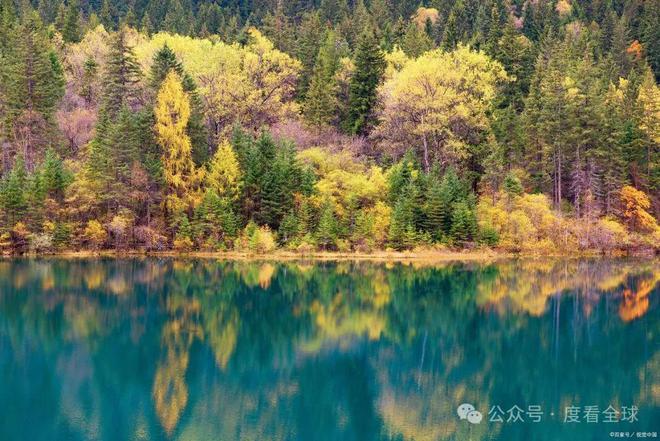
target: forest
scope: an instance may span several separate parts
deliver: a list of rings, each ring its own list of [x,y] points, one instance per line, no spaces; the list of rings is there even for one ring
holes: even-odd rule
[[[522,253],[637,252],[656,253],[660,248],[660,159],[660,0],[220,0],[0,0],[0,255],[91,250],[272,252],[279,249],[305,253],[327,251],[368,253],[383,250],[492,249]]]

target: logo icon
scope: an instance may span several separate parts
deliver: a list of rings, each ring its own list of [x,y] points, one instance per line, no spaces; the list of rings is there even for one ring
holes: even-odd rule
[[[468,403],[462,403],[457,409],[457,413],[460,419],[463,420],[467,419],[468,422],[472,424],[480,424],[483,418],[482,412],[477,411],[473,405]]]

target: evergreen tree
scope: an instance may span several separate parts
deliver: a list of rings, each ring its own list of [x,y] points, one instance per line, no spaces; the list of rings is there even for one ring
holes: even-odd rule
[[[54,25],[56,30],[61,33],[63,32],[65,26],[67,14],[67,9],[64,2],[60,2],[56,14],[55,21]]]
[[[411,194],[412,187],[410,184],[406,189],[399,197],[392,212],[391,220],[388,235],[388,241],[391,247],[397,250],[402,250],[411,248],[414,244],[416,237],[416,232],[414,222],[414,201]]]
[[[149,16],[148,12],[145,12],[140,23],[140,31],[144,34],[148,36],[152,35],[153,29],[153,25]]]
[[[53,149],[49,149],[46,153],[45,158],[40,171],[40,183],[43,193],[49,197],[59,201],[63,200],[65,191],[72,178],[65,168],[62,160]]]
[[[469,25],[464,0],[456,0],[447,20],[443,36],[443,40],[442,47],[447,50],[451,50],[455,48],[459,42],[462,42],[466,40],[467,29]]]
[[[349,106],[348,120],[345,125],[348,132],[355,134],[365,134],[375,125],[376,121],[373,110],[377,97],[377,89],[382,79],[385,68],[384,57],[371,30],[365,30],[360,38],[355,59],[355,71],[350,83]]]
[[[287,214],[283,218],[278,231],[278,239],[281,245],[286,245],[291,243],[299,236],[300,232],[300,223],[294,211],[292,211]]]
[[[309,89],[306,95],[303,110],[304,116],[309,123],[316,127],[322,127],[330,124],[336,116],[337,112],[336,85],[335,74],[339,65],[339,61],[337,51],[337,42],[336,35],[332,30],[327,31],[325,40],[319,51],[312,75]]]
[[[440,179],[436,176],[432,176],[428,189],[426,207],[426,229],[431,235],[432,239],[438,242],[442,240],[446,228],[449,211],[447,205],[448,201],[446,195],[443,191]]]
[[[294,53],[297,59],[301,60],[303,67],[300,76],[297,90],[298,96],[305,96],[311,80],[312,73],[322,40],[318,37],[324,33],[324,28],[318,11],[303,14],[298,30],[298,35],[296,49]]]
[[[114,13],[113,9],[109,0],[103,0],[103,2],[99,14],[99,18],[102,24],[108,32],[109,32],[115,29],[115,22]]]
[[[7,134],[15,136],[19,133],[23,146],[24,160],[28,169],[33,170],[36,162],[56,136],[53,118],[55,109],[64,92],[64,77],[61,65],[45,34],[41,21],[36,12],[32,12],[29,16],[25,17],[12,38],[12,47],[5,52],[5,77],[0,89],[0,94],[4,99]]]
[[[463,243],[475,239],[478,231],[477,220],[475,211],[467,202],[463,201],[454,204],[452,208],[451,229],[451,236],[453,240],[459,243]]]
[[[503,36],[502,27],[502,17],[501,2],[493,1],[490,13],[490,18],[488,22],[489,24],[485,38],[485,44],[484,49],[487,54],[494,56],[500,52],[500,40]]]
[[[85,62],[80,94],[84,98],[86,105],[90,105],[96,102],[97,98],[95,92],[98,79],[98,64],[93,58],[89,57]]]
[[[122,20],[120,25],[123,27],[137,28],[137,24],[138,24],[133,2],[130,2],[126,13]]]
[[[515,175],[511,173],[506,175],[503,184],[503,190],[510,196],[520,196],[523,192],[523,188],[519,178]]]
[[[660,0],[647,0],[644,4],[644,10],[641,34],[641,42],[643,43],[647,60],[655,75],[656,82],[660,80]]]
[[[409,24],[403,39],[401,47],[408,56],[415,58],[421,55],[425,52],[433,48],[433,42],[427,33],[423,30],[413,21]]]
[[[62,30],[62,36],[65,42],[72,43],[76,43],[81,40],[80,19],[80,6],[77,0],[70,0],[67,8],[64,26]]]
[[[132,48],[127,44],[125,30],[121,29],[113,36],[102,82],[103,84],[103,94],[102,111],[107,113],[111,119],[114,119],[119,112],[124,106],[129,107],[135,103],[138,99],[139,89],[139,82],[142,75],[141,70]]]
[[[6,178],[1,182],[0,189],[0,198],[3,214],[4,212],[4,223],[6,227],[10,228],[23,219],[28,208],[26,198],[24,191],[27,183],[27,174],[22,156],[18,155],[15,159],[13,168]]]
[[[126,207],[129,203],[120,201],[125,201],[129,195],[129,190],[131,171],[134,162],[139,160],[139,147],[137,140],[135,121],[133,114],[128,108],[124,106],[120,110],[114,123],[108,135],[108,145],[111,146],[111,162],[114,173],[113,186],[115,187],[113,199]]]
[[[184,35],[189,34],[191,26],[188,15],[181,4],[180,0],[171,0],[168,5],[167,12],[164,19],[162,29],[168,32]]]
[[[39,0],[37,9],[41,18],[44,23],[54,23],[58,10],[58,6],[62,4],[62,2],[55,0]]]
[[[318,226],[316,232],[316,240],[323,250],[326,250],[334,248],[337,238],[337,230],[338,228],[333,205],[331,201],[326,201],[323,206],[319,220]]]

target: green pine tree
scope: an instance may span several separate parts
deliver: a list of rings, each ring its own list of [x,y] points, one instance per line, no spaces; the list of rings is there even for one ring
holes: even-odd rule
[[[393,209],[388,236],[388,241],[391,247],[397,250],[411,249],[414,244],[416,233],[414,222],[414,201],[411,194],[411,186],[409,185],[400,195]]]
[[[338,226],[332,202],[327,201],[322,208],[318,226],[316,232],[316,240],[323,250],[333,249],[336,243]]]
[[[322,127],[331,124],[337,113],[337,106],[335,74],[338,68],[339,64],[337,49],[337,40],[335,32],[330,30],[326,32],[325,40],[319,51],[312,75],[309,89],[307,92],[303,108],[303,112],[306,119],[310,124],[316,127]]]
[[[62,36],[65,42],[72,43],[76,43],[81,40],[80,19],[80,6],[77,0],[70,0],[66,12],[64,24],[62,31]]]
[[[0,190],[0,200],[4,217],[3,221],[6,228],[10,228],[23,219],[28,208],[26,199],[25,190],[28,178],[23,157],[19,155],[14,159],[14,165],[7,177],[1,181]]]
[[[425,30],[420,29],[415,22],[411,22],[408,27],[404,35],[401,47],[408,56],[416,58],[423,54],[425,52],[433,48],[433,42]]]
[[[64,93],[64,76],[62,66],[47,37],[37,12],[33,12],[25,18],[11,37],[12,44],[10,49],[4,51],[5,70],[3,81],[0,87],[0,95],[3,99],[6,134],[10,140],[15,133],[21,133],[21,141],[25,155],[24,159],[29,170],[33,170],[36,163],[48,146],[54,142],[57,131],[54,121],[54,113],[57,105]]]
[[[377,96],[377,89],[382,80],[385,68],[385,62],[383,54],[378,46],[377,41],[372,30],[367,29],[361,35],[358,44],[357,52],[355,58],[355,71],[350,83],[348,119],[345,123],[346,130],[350,133],[357,134],[366,134],[376,123],[374,112]]]
[[[478,231],[477,220],[475,211],[465,200],[454,204],[452,208],[451,231],[451,236],[454,241],[458,243],[464,243],[475,239]]]
[[[102,81],[103,88],[102,111],[107,112],[111,119],[115,118],[123,106],[129,106],[137,100],[139,91],[139,83],[142,75],[140,67],[133,51],[126,41],[125,29],[120,29],[112,38],[106,66]]]
[[[99,18],[102,24],[108,32],[109,32],[115,29],[115,22],[114,13],[113,9],[109,0],[103,0],[103,2],[99,14]]]

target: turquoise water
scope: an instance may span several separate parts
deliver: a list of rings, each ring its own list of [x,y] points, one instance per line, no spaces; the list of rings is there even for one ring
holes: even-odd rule
[[[615,440],[614,433],[660,432],[660,354],[658,345],[660,273],[657,262],[621,260],[566,261],[528,260],[483,264],[281,263],[154,259],[100,260],[0,260],[0,440],[297,440]],[[479,425],[459,418],[455,409],[463,403],[470,403],[484,417]]]

